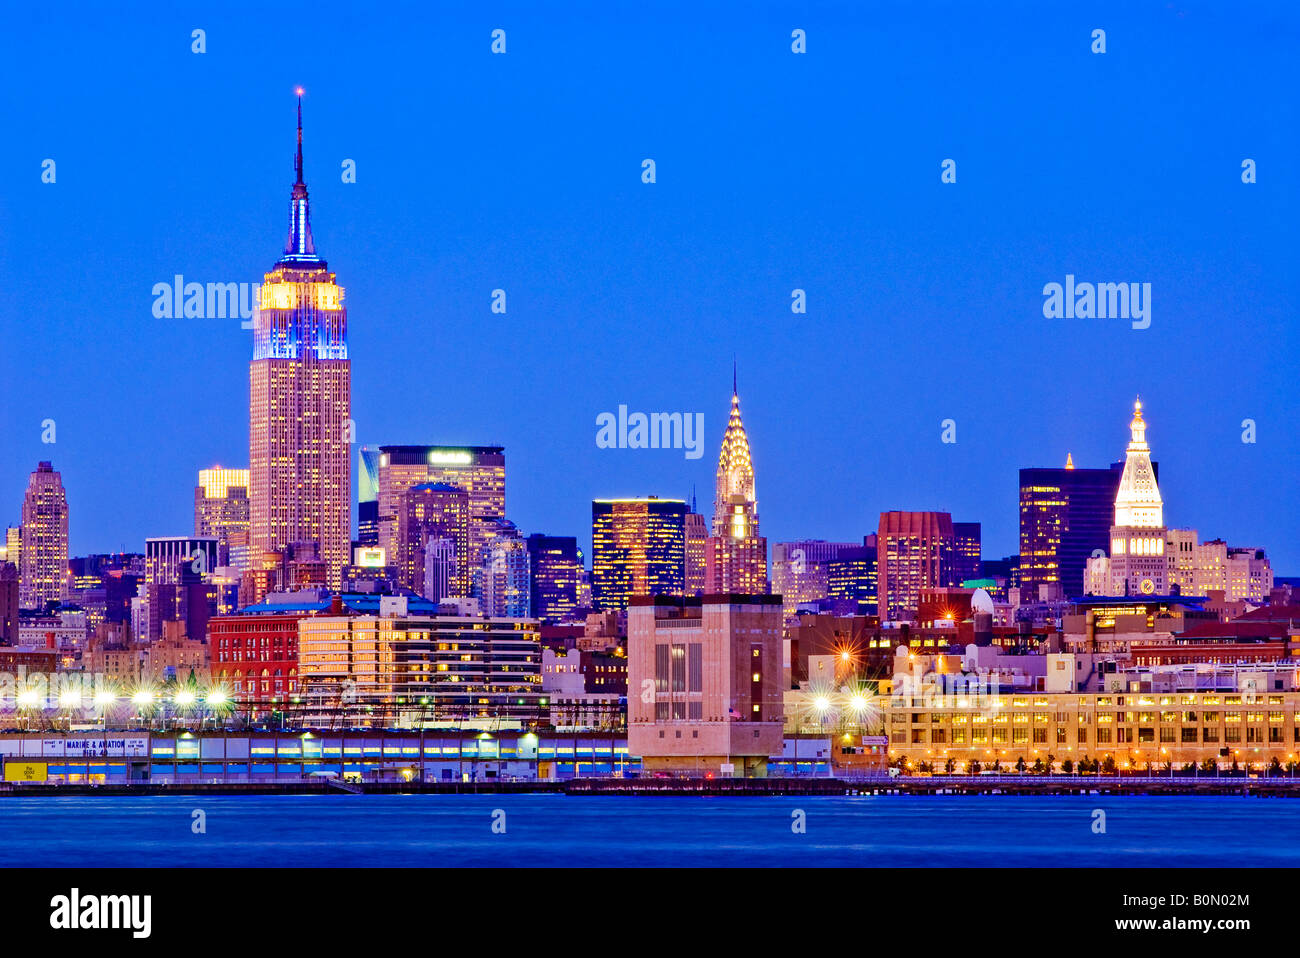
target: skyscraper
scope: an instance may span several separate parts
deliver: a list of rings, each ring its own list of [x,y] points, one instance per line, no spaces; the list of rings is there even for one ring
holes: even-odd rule
[[[377,448],[362,446],[359,452],[358,491],[358,544],[364,546],[377,546],[379,542],[378,515],[378,494],[380,453]]]
[[[13,563],[16,569],[21,569],[21,525],[17,526],[6,527],[4,549],[6,561]]]
[[[1110,525],[1122,470],[1114,466],[1103,469],[1075,468],[1070,457],[1064,468],[1026,468],[1019,471],[1020,584],[1023,601],[1037,601],[1041,586],[1059,582],[1065,597],[1078,597],[1084,594],[1084,573],[1089,558],[1097,551],[1105,552],[1108,547]]]
[[[435,537],[431,535],[426,540],[424,551],[424,588],[419,593],[432,602],[441,602],[447,599],[457,597],[457,583],[462,565],[458,558],[456,544],[452,539]]]
[[[767,574],[767,542],[759,533],[754,472],[749,444],[741,418],[738,394],[733,377],[733,393],[728,424],[723,437],[716,476],[715,517],[706,555],[705,593],[710,594],[730,593],[747,594],[767,594],[769,590]]]
[[[526,540],[529,555],[531,615],[543,621],[558,622],[569,616],[578,607],[578,594],[582,568],[582,561],[575,537],[555,536],[532,534]]]
[[[51,462],[42,461],[31,475],[22,508],[20,553],[20,605],[25,608],[42,608],[47,601],[58,601],[61,597],[63,580],[68,564],[68,505],[60,473],[53,470]]]
[[[0,645],[18,645],[18,637],[20,579],[17,567],[12,561],[0,562]]]
[[[315,542],[330,585],[338,588],[350,556],[350,497],[351,453],[350,366],[346,338],[347,320],[343,289],[315,250],[310,225],[308,191],[304,181],[300,95],[298,107],[296,178],[291,194],[291,221],[284,255],[265,276],[254,321],[254,348],[250,371],[250,544],[253,557],[280,551],[294,543]]]
[[[435,601],[454,596],[463,597],[470,595],[471,573],[477,557],[471,553],[470,534],[469,495],[465,490],[442,483],[427,482],[412,486],[403,492],[398,501],[398,521],[394,552],[388,560],[396,568],[399,585],[421,593],[428,570],[426,553],[431,541],[436,545],[443,540],[451,541],[454,549],[454,568],[448,568],[446,586],[450,591],[436,597],[425,596]]]
[[[693,492],[690,508],[685,517],[685,594],[690,596],[703,594],[706,583],[706,571],[709,533],[707,520],[697,509],[695,497]]]
[[[950,580],[953,567],[954,537],[951,516],[945,512],[917,512],[892,511],[881,513],[877,537],[878,613],[883,621],[911,620],[916,614],[921,588],[946,586]]]
[[[240,569],[246,568],[248,560],[249,503],[248,493],[249,470],[216,468],[200,470],[194,496],[194,536],[199,537],[216,537],[222,546],[222,560]]]
[[[145,583],[150,586],[176,584],[184,581],[187,572],[193,572],[201,581],[208,582],[218,563],[219,540],[213,536],[170,536],[147,538],[145,544]]]
[[[497,519],[495,532],[482,547],[473,576],[472,596],[478,600],[483,614],[490,617],[530,618],[530,579],[528,547],[514,523],[504,519]]]
[[[863,545],[839,550],[827,563],[827,597],[831,599],[857,603],[860,610],[874,615],[878,609],[878,582],[877,563],[878,559],[877,534],[864,536]]]
[[[376,486],[378,542],[392,556],[395,545],[398,500],[403,492],[413,485],[426,482],[439,483],[463,489],[469,496],[470,524],[469,538],[471,561],[476,562],[482,548],[496,532],[495,521],[505,517],[506,478],[504,448],[499,446],[434,446],[384,445],[379,448]]]
[[[598,609],[625,610],[632,595],[681,595],[684,588],[686,503],[682,500],[647,498],[638,499],[592,500],[593,565],[592,570],[592,602]]]
[[[977,522],[953,522],[954,538],[954,565],[951,580],[948,584],[952,586],[959,586],[962,581],[977,578],[980,572],[981,554],[981,524]]]
[[[800,540],[773,544],[771,572],[772,590],[783,598],[783,613],[787,616],[794,615],[798,604],[826,598],[831,595],[829,582],[830,564],[841,557],[863,549],[863,544],[854,542],[828,542],[824,540]],[[870,555],[871,566],[874,571],[875,552],[873,539]],[[874,587],[869,601],[875,601]]]
[[[1119,485],[1114,502],[1114,519],[1110,532],[1110,557],[1097,557],[1089,561],[1089,583],[1095,593],[1110,595],[1163,595],[1167,593],[1169,583],[1163,503],[1145,435],[1146,426],[1140,399],[1135,400],[1133,418],[1130,424],[1131,436]]]

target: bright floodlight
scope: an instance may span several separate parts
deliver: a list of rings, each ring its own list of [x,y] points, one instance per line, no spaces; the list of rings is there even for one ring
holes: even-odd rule
[[[25,707],[35,706],[39,700],[38,694],[33,690],[28,689],[19,694],[17,698],[18,704]]]
[[[188,707],[194,704],[196,697],[193,691],[183,690],[177,692],[174,696],[174,702],[177,706],[184,707]]]
[[[206,695],[206,703],[210,706],[218,706],[225,703],[226,699],[226,695],[223,691],[217,690],[213,690]]]
[[[868,704],[866,698],[861,695],[855,695],[851,701],[851,707],[856,711],[860,712],[866,709]]]
[[[829,700],[824,696],[819,696],[814,701],[814,707],[819,711],[824,711],[829,708]]]
[[[153,693],[147,690],[142,689],[132,694],[132,702],[137,705],[141,706],[150,704],[153,699]]]
[[[82,699],[80,692],[72,690],[66,690],[60,694],[59,701],[61,706],[65,708],[76,708],[81,705]]]
[[[95,705],[103,707],[113,704],[115,700],[114,694],[106,690],[102,690],[95,693],[94,699]]]

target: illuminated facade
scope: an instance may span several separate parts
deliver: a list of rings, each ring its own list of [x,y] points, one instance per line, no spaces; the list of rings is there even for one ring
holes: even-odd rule
[[[508,617],[525,618],[531,615],[530,602],[531,584],[528,547],[514,523],[500,518],[496,523],[496,531],[481,549],[473,575],[472,596],[477,600],[484,615],[491,617]]]
[[[385,728],[433,726],[508,719],[533,724],[546,719],[546,695],[542,692],[541,647],[536,623],[528,620],[456,617],[417,613],[415,603],[408,613],[401,603],[376,615],[303,617],[299,622],[298,650],[307,724],[323,727],[371,726]]]
[[[178,584],[182,581],[184,572],[194,573],[184,578],[196,578],[204,582],[208,582],[217,566],[219,542],[214,536],[174,537],[152,537],[145,540],[145,582],[149,586]]]
[[[254,320],[254,348],[250,371],[250,547],[252,556],[281,551],[295,543],[315,542],[330,585],[337,589],[350,556],[351,534],[350,497],[351,453],[350,366],[346,338],[347,320],[343,289],[315,250],[310,227],[308,192],[303,177],[301,106],[300,99],[295,183],[291,195],[291,225],[283,258],[265,275]]]
[[[900,621],[913,619],[916,613],[921,589],[950,585],[954,567],[954,541],[953,524],[949,513],[892,511],[881,513],[877,535],[877,567],[878,611],[882,620]]]
[[[496,534],[495,521],[505,517],[506,477],[504,447],[384,445],[379,448],[376,482],[378,544],[394,555],[399,499],[410,486],[422,483],[439,483],[462,489],[469,495],[470,530],[469,537],[470,556],[477,557],[490,538]]]
[[[767,541],[759,533],[754,472],[750,448],[741,417],[738,395],[734,386],[728,425],[723,436],[716,476],[715,511],[712,534],[707,544],[704,593],[767,594],[770,590],[767,572]]]
[[[982,554],[982,531],[980,522],[953,522],[954,540],[953,569],[949,585],[959,585],[963,581],[979,577]]]
[[[641,499],[592,500],[593,567],[592,572],[592,600],[597,609],[624,610],[633,595],[681,595],[684,588],[686,503],[682,500],[648,498]]]
[[[1259,769],[1275,762],[1285,767],[1296,762],[1300,751],[1300,701],[1294,662],[1215,667],[1200,665],[1114,673],[1106,689],[1094,691],[988,691],[974,685],[956,694],[896,695],[883,702],[891,760],[907,759],[910,769],[927,762],[938,770],[973,771],[972,761],[984,769],[1051,764],[1057,772],[1082,760],[1099,762],[1106,771],[1183,769],[1190,763],[1210,771],[1235,765]],[[1063,675],[1075,673],[1074,656],[1050,656],[1049,681],[1059,661]]]
[[[442,483],[425,482],[410,487],[399,497],[396,548],[393,563],[397,570],[398,583],[405,588],[423,594],[428,567],[428,549],[432,543],[435,557],[446,555],[439,543],[450,542],[452,546],[452,563],[439,567],[445,570],[446,584],[438,582],[439,590],[448,589],[437,597],[425,595],[432,600],[470,595],[471,562],[469,496],[465,490]]]
[[[5,535],[5,560],[14,564],[15,568],[21,568],[21,526],[16,527],[7,527]]]
[[[628,621],[628,689],[653,689],[653,696],[637,694],[628,696],[629,753],[642,758],[643,768],[695,775],[711,774],[726,777],[760,777],[766,774],[768,760],[782,755],[784,721],[782,681],[783,618],[779,596],[726,594],[687,598],[639,597],[632,600]]]
[[[1114,504],[1114,519],[1110,532],[1109,556],[1098,556],[1088,561],[1086,586],[1094,595],[1163,595],[1168,593],[1168,562],[1162,500],[1145,435],[1146,427],[1139,398],[1134,405],[1134,415],[1130,424],[1131,438]]]
[[[377,546],[379,542],[378,521],[378,489],[380,453],[377,448],[362,446],[359,452],[358,487],[358,544],[365,546]]]
[[[694,495],[692,495],[691,508],[686,514],[685,525],[685,595],[700,595],[705,591],[705,585],[709,534],[707,520],[696,508]]]
[[[440,602],[446,599],[459,598],[456,594],[461,587],[456,584],[461,574],[462,564],[457,555],[457,546],[453,539],[429,537],[426,542],[424,556],[424,588],[417,591],[431,601]]]
[[[877,536],[873,534],[865,537],[862,545],[843,548],[827,563],[827,599],[857,603],[859,610],[874,615],[878,610],[878,576],[877,563],[878,557]]]
[[[773,593],[782,596],[784,615],[793,616],[798,604],[830,597],[830,562],[865,547],[857,542],[842,543],[819,540],[800,540],[773,544],[771,580]],[[871,553],[871,563],[874,572],[874,544]],[[871,598],[874,602],[875,591],[873,586]]]
[[[329,604],[321,602],[311,606],[298,607],[267,604],[250,606],[233,615],[211,618],[207,624],[207,642],[210,652],[212,676],[247,713],[250,721],[276,710],[282,710],[298,690],[298,621],[305,616],[326,611]]]
[[[579,605],[578,598],[583,568],[582,556],[575,537],[552,536],[533,534],[526,539],[529,557],[530,593],[531,615],[543,621],[558,622],[567,620]]]
[[[227,564],[243,569],[248,561],[249,509],[248,487],[250,482],[248,469],[223,469],[215,466],[213,469],[200,470],[194,496],[194,536],[199,537],[215,537],[221,543]]]
[[[21,541],[17,556],[20,573],[19,603],[23,608],[36,609],[61,598],[64,578],[68,565],[68,504],[60,473],[53,470],[51,462],[42,461],[31,475],[22,506]]]
[[[1039,598],[1041,586],[1059,583],[1065,597],[1077,597],[1085,594],[1085,571],[1089,558],[1098,550],[1105,552],[1108,548],[1115,501],[1122,472],[1120,468],[1094,469],[1075,468],[1071,459],[1064,468],[1026,468],[1019,471],[1020,584],[1022,599],[1033,602]],[[1153,474],[1158,476],[1157,464],[1152,463]]]
[[[1269,561],[1262,550],[1230,548],[1222,539],[1199,543],[1196,530],[1168,529],[1166,535],[1167,576],[1170,589],[1177,588],[1181,595],[1203,596],[1215,591],[1222,591],[1227,602],[1243,601],[1262,606],[1273,587],[1273,573]]]

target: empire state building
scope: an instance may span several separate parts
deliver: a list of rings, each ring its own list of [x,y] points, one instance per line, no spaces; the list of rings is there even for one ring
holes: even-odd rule
[[[347,349],[344,291],[315,249],[311,231],[308,193],[303,174],[301,91],[299,95],[295,181],[292,188],[289,232],[283,256],[265,276],[254,320],[254,344],[250,372],[250,558],[257,566],[266,561],[266,553],[311,555],[325,564],[329,586],[339,588],[350,550],[350,362]]]

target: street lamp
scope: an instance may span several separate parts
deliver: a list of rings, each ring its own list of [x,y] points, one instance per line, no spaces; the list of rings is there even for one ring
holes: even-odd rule
[[[143,729],[145,718],[145,711],[153,705],[154,701],[154,695],[152,691],[146,688],[141,688],[132,694],[131,699],[132,704],[137,708],[137,717],[140,721]]]

